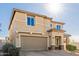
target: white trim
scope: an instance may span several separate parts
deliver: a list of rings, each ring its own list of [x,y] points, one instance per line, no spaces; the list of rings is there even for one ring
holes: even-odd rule
[[[20,33],[16,39],[16,47],[21,47],[21,42]]]
[[[47,39],[47,49],[49,46],[49,36]]]
[[[31,36],[42,37],[47,37],[49,36],[38,35],[26,34],[21,34],[19,35]]]
[[[21,38],[19,33],[19,47],[21,47]]]

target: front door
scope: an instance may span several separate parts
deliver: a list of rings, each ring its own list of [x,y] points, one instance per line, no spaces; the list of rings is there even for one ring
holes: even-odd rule
[[[57,50],[61,50],[61,36],[55,36],[55,49]]]

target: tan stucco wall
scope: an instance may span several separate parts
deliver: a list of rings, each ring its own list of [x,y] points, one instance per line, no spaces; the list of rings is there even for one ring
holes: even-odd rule
[[[36,16],[35,17],[35,26],[28,26],[27,23],[27,14],[16,12],[15,15],[14,19],[15,21],[15,26],[16,24],[15,29],[19,32],[36,32],[34,33],[38,32],[39,33],[40,32],[41,33],[45,32],[45,27],[44,18]]]
[[[16,39],[16,36],[14,28],[14,22],[15,24],[14,19],[11,27],[9,30],[9,41],[14,44],[15,44],[14,40]]]
[[[47,30],[51,29],[50,24],[51,22],[50,19],[42,18],[44,17],[35,16],[35,26],[28,26],[27,23],[27,14],[18,12],[16,12],[14,18],[12,22],[11,29],[12,27],[15,31],[22,32],[39,32],[44,34]],[[53,24],[53,28],[55,28],[57,24],[56,23],[52,23]],[[62,27],[62,25],[60,24],[58,25],[61,25],[61,29]]]
[[[16,44],[17,37],[16,39],[17,34],[16,33],[18,27],[18,30],[24,29],[20,27],[23,27],[21,23],[21,26],[18,25],[20,24],[18,23],[23,22],[24,15],[21,13],[16,12],[13,19],[11,26],[9,30],[9,38],[10,42],[14,44],[15,46]],[[23,20],[18,20],[18,19],[22,19]],[[17,40],[17,42],[18,42],[18,41]]]
[[[44,20],[45,24],[45,31],[50,30],[51,29],[50,24],[52,24],[50,20],[51,19],[46,19]]]
[[[47,30],[51,29],[50,24],[51,22],[50,19],[42,18],[44,17],[35,16],[35,26],[28,26],[27,23],[27,14],[25,13],[16,12],[13,19],[11,26],[9,30],[9,39],[12,40],[13,40],[13,42],[17,43],[15,45],[19,47],[21,46],[20,43],[21,42],[20,39],[20,35],[15,32],[24,32],[37,33],[42,33],[44,37],[46,35],[47,37]],[[62,36],[62,46],[63,44],[63,33],[59,33],[56,32],[52,33],[52,36],[57,36],[58,35]],[[55,45],[55,39],[50,40],[52,41],[52,45]],[[52,23],[53,24],[53,28],[56,27],[57,24],[56,23]],[[59,25],[63,26],[60,24],[59,24]]]
[[[27,25],[27,14],[23,13],[16,12],[13,19],[11,26],[9,30],[9,38],[11,42],[12,44],[13,42],[16,46],[20,46],[19,40],[20,42],[18,34],[15,33],[18,32],[26,32],[37,33],[35,32],[45,34],[46,30],[45,32],[45,27],[44,18],[36,16],[35,17],[35,26],[32,27],[31,25],[31,27]],[[16,43],[17,44],[14,43],[15,41]],[[40,23],[41,23],[41,24],[40,25]],[[18,37],[17,38],[17,36],[18,36]]]

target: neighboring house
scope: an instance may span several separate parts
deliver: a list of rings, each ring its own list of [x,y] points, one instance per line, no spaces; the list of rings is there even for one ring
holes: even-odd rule
[[[66,45],[69,45],[70,43],[70,36],[72,35],[68,34],[65,33],[64,36],[64,50],[68,50],[66,49]]]
[[[3,45],[4,45],[5,38],[4,37],[0,37],[0,50],[1,50]]]
[[[74,44],[79,51],[79,42],[74,42]]]
[[[9,37],[7,35],[5,38],[4,44],[7,43],[9,43]]]
[[[57,50],[59,49],[64,50],[64,33],[65,35],[63,28],[64,23],[62,22],[52,21],[52,18],[51,18],[47,16],[35,13],[22,10],[18,9],[14,9],[12,15],[11,21],[10,23],[8,31],[9,29],[9,38],[10,42],[16,46],[17,47],[22,49],[20,50],[26,50],[24,51],[33,50],[48,50],[49,47],[53,48],[51,49],[54,50],[58,49]]]
[[[3,44],[1,38],[0,41],[0,51],[2,48]]]
[[[66,44],[67,46],[70,42],[70,36],[72,35],[68,34],[64,34],[64,37],[65,41],[64,41]]]
[[[74,40],[75,39],[71,39],[70,43],[68,44],[76,46],[76,47],[79,51],[79,42]]]

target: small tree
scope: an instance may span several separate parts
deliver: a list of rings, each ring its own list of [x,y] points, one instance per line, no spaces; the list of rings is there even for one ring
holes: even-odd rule
[[[3,45],[2,49],[5,56],[19,56],[19,49],[16,48],[13,44],[7,43],[4,45]]]

